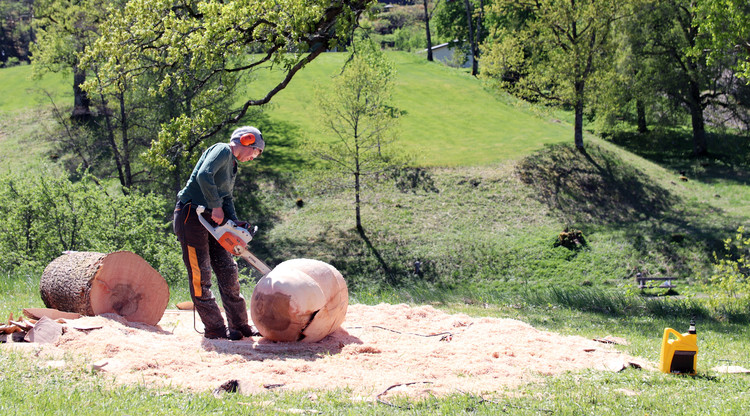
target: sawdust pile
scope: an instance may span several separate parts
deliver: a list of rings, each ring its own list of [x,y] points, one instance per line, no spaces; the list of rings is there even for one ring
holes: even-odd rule
[[[130,323],[115,315],[86,317],[66,322],[67,329],[55,344],[37,345],[41,358],[58,366],[75,365],[60,360],[71,353],[96,369],[112,376],[119,383],[178,387],[188,391],[211,391],[230,380],[237,380],[241,394],[248,394],[275,389],[293,390],[350,388],[355,396],[372,397],[397,384],[409,384],[416,394],[428,392],[436,395],[463,392],[481,393],[502,390],[536,380],[543,376],[589,368],[617,371],[631,363],[648,367],[643,360],[627,356],[608,345],[580,337],[566,336],[538,330],[527,324],[513,319],[475,318],[461,314],[451,315],[429,306],[418,306],[380,304],[376,306],[350,305],[343,327],[317,343],[275,343],[256,337],[235,341],[205,339],[194,330],[193,313],[189,311],[168,310],[157,326]]]

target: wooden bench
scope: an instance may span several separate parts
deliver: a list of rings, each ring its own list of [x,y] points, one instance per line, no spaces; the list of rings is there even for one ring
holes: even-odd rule
[[[639,289],[656,288],[670,289],[677,287],[671,282],[678,279],[675,277],[665,277],[661,276],[657,277],[651,276],[644,276],[639,273],[636,276],[636,280]],[[648,283],[652,281],[659,281],[664,282],[657,286],[653,286]]]

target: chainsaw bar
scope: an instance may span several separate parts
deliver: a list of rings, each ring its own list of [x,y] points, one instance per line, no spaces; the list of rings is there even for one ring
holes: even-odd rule
[[[254,254],[247,250],[244,250],[244,252],[238,256],[242,257],[248,264],[260,272],[264,276],[269,273],[270,273],[271,269],[264,262],[257,258]]]
[[[243,258],[249,265],[257,270],[264,275],[268,274],[272,270],[267,265],[248,250],[248,244],[252,239],[252,234],[245,228],[237,226],[232,220],[228,220],[222,225],[214,227],[201,215],[205,210],[205,206],[197,205],[196,210],[200,222],[219,243],[224,248],[232,254]]]

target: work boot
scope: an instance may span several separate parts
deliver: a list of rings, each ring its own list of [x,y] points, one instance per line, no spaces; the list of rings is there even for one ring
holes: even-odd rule
[[[229,329],[225,327],[223,327],[217,330],[207,330],[203,333],[205,338],[214,339],[228,339],[233,341],[242,339],[243,335],[241,332],[233,329]]]
[[[237,332],[238,330],[244,337],[248,337],[257,336],[261,334],[255,329],[255,328],[248,324],[243,324],[236,328]]]

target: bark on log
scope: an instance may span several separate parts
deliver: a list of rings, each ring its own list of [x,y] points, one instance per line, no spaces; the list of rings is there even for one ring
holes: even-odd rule
[[[120,251],[108,254],[93,252],[69,252],[52,261],[45,269],[40,282],[40,291],[43,302],[49,308],[91,316],[107,313],[116,313],[131,321],[156,325],[163,315],[169,300],[169,288],[164,278],[142,258],[136,254],[128,251]]]

